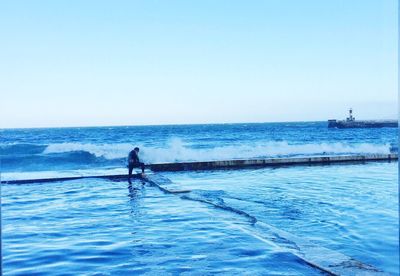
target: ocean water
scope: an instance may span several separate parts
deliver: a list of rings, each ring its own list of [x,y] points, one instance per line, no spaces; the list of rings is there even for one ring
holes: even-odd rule
[[[140,156],[145,163],[154,163],[188,161],[202,161],[249,158],[352,154],[383,153],[397,152],[397,144],[398,130],[394,128],[368,129],[327,129],[327,122],[312,122],[310,123],[276,123],[197,125],[140,126],[130,127],[55,128],[47,129],[6,129],[0,130],[0,147],[1,169],[4,179],[27,177],[33,176],[32,172],[41,172],[47,176],[59,175],[60,173],[90,171],[98,173],[103,170],[117,169],[125,166],[128,152],[138,145],[141,149]]]
[[[169,180],[163,184],[172,189],[191,189],[191,193],[174,195],[162,193],[157,187],[137,181],[130,185],[124,181],[118,182],[99,179],[85,179],[61,182],[18,185],[2,184],[3,270],[6,275],[130,275],[134,274],[157,275],[321,275],[321,271],[310,266],[292,252],[290,237],[311,241],[317,248],[326,248],[374,266],[392,275],[399,275],[398,206],[398,162],[372,162],[363,164],[291,167],[191,172],[161,173]],[[135,146],[140,146],[140,157],[147,163],[294,156],[357,154],[397,152],[398,130],[393,128],[372,129],[328,129],[325,122],[306,123],[280,123],[167,126],[68,128],[40,129],[0,129],[0,149],[2,180],[89,174],[125,173],[126,155]],[[271,229],[290,234],[283,242]]]

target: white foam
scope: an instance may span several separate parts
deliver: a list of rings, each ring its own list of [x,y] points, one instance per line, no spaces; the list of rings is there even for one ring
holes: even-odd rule
[[[80,143],[59,143],[57,144],[51,144],[47,146],[43,153],[45,154],[54,153],[59,153],[79,151],[85,151],[90,153],[98,157],[103,157],[107,159],[115,159],[119,158],[126,157],[131,150],[133,149],[134,145],[126,143],[114,144],[102,144]]]
[[[243,159],[269,157],[291,155],[310,155],[333,154],[390,154],[390,144],[373,144],[367,143],[349,144],[340,142],[336,143],[291,144],[285,141],[279,142],[260,142],[252,144],[229,145],[220,147],[195,149],[186,144],[180,139],[175,139],[170,140],[164,147],[150,147],[137,144],[140,148],[140,156],[143,161],[147,163],[177,162],[182,161],[197,161],[218,160]],[[45,149],[44,154],[69,152],[76,151],[85,151],[95,155],[97,157],[103,157],[107,159],[111,159],[126,158],[128,154],[136,145],[127,143],[112,144],[68,143],[62,143],[58,144],[51,144]]]
[[[144,160],[150,163],[175,162],[180,161],[199,161],[218,160],[245,159],[265,157],[270,157],[288,155],[307,155],[330,154],[390,154],[390,144],[385,144],[377,145],[373,144],[363,143],[353,145],[341,143],[334,143],[330,144],[326,143],[314,144],[290,144],[286,142],[268,142],[246,145],[240,145],[228,146],[205,149],[195,149],[184,145],[182,141],[178,140],[172,140],[167,148],[142,148],[142,156]]]

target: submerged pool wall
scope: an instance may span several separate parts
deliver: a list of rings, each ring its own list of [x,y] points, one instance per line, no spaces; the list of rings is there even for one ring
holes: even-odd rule
[[[150,164],[146,166],[155,172],[166,171],[179,171],[202,170],[227,169],[235,169],[255,167],[276,167],[300,165],[318,165],[341,164],[345,164],[369,162],[389,162],[398,160],[398,154],[370,154],[368,155],[357,155],[335,156],[304,157],[296,158],[278,158],[256,159],[235,160],[215,161],[189,162]],[[114,180],[127,180],[127,174],[104,175],[77,176],[53,178],[32,179],[16,180],[9,180],[1,181],[1,184],[24,184],[42,182],[47,182],[62,181],[89,178],[100,178]],[[133,177],[140,178],[140,175],[134,175]]]

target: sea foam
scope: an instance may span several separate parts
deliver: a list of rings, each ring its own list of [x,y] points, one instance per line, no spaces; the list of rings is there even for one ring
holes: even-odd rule
[[[136,146],[140,146],[140,156],[143,161],[147,163],[177,162],[182,161],[198,161],[219,160],[240,159],[261,158],[285,156],[320,155],[359,154],[371,154],[375,153],[386,154],[390,153],[390,144],[382,144],[360,143],[352,144],[339,142],[337,143],[323,143],[293,144],[283,141],[258,142],[253,144],[244,144],[205,148],[196,148],[180,139],[175,138],[170,140],[162,147],[152,147],[127,143],[109,144],[73,143],[67,143],[51,144],[46,147],[42,154],[63,153],[78,151],[88,152],[97,157],[101,157],[109,160],[126,158],[129,152]]]

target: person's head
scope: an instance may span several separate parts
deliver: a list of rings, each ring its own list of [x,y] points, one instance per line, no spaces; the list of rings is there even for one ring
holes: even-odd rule
[[[135,151],[138,153],[139,152],[139,148],[137,147],[135,147],[134,150]]]

